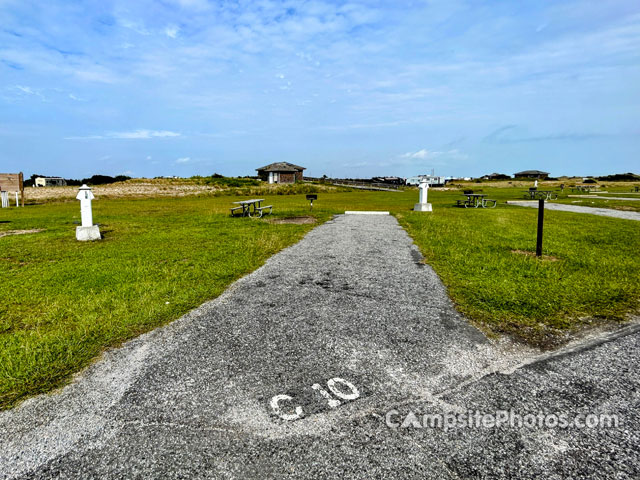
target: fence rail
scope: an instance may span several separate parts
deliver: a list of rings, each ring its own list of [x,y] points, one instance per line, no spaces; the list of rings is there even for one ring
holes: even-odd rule
[[[305,177],[303,180],[331,184],[330,185],[351,187],[364,189],[381,190],[390,190],[397,191],[402,185],[388,183],[372,182],[359,181],[339,179]]]

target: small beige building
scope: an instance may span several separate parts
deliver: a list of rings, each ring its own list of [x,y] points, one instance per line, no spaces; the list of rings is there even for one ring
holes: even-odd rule
[[[547,178],[549,176],[549,172],[545,172],[537,170],[528,170],[526,171],[518,172],[514,174],[514,178],[521,178],[540,179],[542,180]]]
[[[306,168],[286,162],[277,162],[257,169],[258,177],[262,180],[271,184],[278,183],[295,183],[303,180],[303,172]]]

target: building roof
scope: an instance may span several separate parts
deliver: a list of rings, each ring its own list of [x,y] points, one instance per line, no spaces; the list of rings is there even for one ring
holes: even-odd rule
[[[527,171],[523,171],[515,173],[514,175],[549,175],[549,172],[545,172],[537,170],[525,170]]]
[[[276,162],[260,168],[256,169],[258,171],[263,171],[270,172],[268,171],[279,172],[296,172],[305,170],[305,168],[300,166],[295,165],[287,162]]]

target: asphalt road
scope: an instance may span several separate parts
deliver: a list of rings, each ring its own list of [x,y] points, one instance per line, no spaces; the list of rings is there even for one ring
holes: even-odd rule
[[[505,341],[490,341],[456,313],[441,283],[392,216],[340,216],[310,232],[303,241],[271,258],[262,268],[233,285],[226,293],[164,328],[146,334],[109,353],[60,392],[31,399],[14,410],[0,413],[0,476],[6,478],[624,478],[640,476],[638,341],[637,324],[608,336],[584,339],[569,350],[547,356]],[[617,415],[617,428],[555,428],[528,422],[541,411],[574,419],[576,415]],[[508,410],[515,425],[488,426],[463,424],[466,410],[502,419]],[[425,426],[424,414],[441,414],[446,426]]]

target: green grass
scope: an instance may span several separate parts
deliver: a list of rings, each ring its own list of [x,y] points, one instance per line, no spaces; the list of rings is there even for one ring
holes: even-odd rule
[[[267,220],[231,218],[228,210],[236,195],[146,199],[98,199],[94,204],[94,219],[102,225],[103,241],[82,244],[74,240],[75,221],[80,220],[78,202],[54,203],[0,210],[0,231],[43,228],[41,233],[0,237],[0,408],[8,408],[25,397],[60,386],[104,350],[176,318],[225,290],[233,281],[260,266],[269,256],[299,240],[313,225],[272,224]],[[539,345],[590,322],[585,317],[617,320],[638,309],[640,277],[637,253],[640,249],[640,223],[564,212],[546,212],[545,253],[557,257],[558,261],[544,261],[517,254],[511,250],[534,250],[536,210],[504,205],[504,200],[520,198],[521,189],[484,188],[484,193],[501,201],[496,209],[463,209],[451,207],[460,192],[430,192],[435,212],[428,214],[410,212],[418,196],[415,189],[404,192],[321,192],[312,212],[320,222],[346,210],[390,210],[398,217],[443,280],[458,308],[487,331],[511,333]],[[310,206],[303,193],[314,185],[304,185],[263,197],[274,206],[275,216],[308,215]]]
[[[0,406],[8,406],[27,395],[47,391],[84,366],[104,349],[178,317],[206,300],[216,297],[234,280],[258,267],[271,255],[300,239],[311,225],[273,225],[267,222],[228,217],[229,198],[170,198],[142,200],[103,200],[94,202],[94,217],[100,224],[104,237],[103,241],[88,243],[75,242],[73,220],[79,220],[78,204],[65,203],[4,210],[0,230],[45,228],[41,233],[0,237]]]
[[[622,320],[630,312],[637,312],[640,305],[640,271],[637,253],[640,249],[640,222],[565,212],[545,211],[544,254],[554,258],[540,259],[513,251],[535,252],[537,210],[500,204],[496,209],[464,209],[452,207],[452,200],[460,197],[459,192],[444,192],[434,195],[434,214],[402,213],[397,215],[421,249],[427,261],[440,275],[458,309],[490,332],[508,333],[540,346],[555,345],[566,331],[572,331],[600,320]],[[484,189],[491,199],[517,199],[520,191],[516,189]]]

